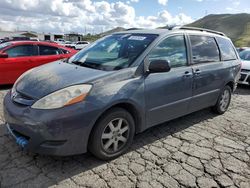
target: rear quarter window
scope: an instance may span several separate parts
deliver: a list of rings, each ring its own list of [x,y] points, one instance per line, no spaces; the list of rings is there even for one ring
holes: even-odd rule
[[[228,39],[223,38],[219,37],[216,38],[216,39],[218,43],[221,53],[222,60],[224,61],[233,60],[237,59],[237,56],[233,46],[230,40]]]
[[[58,55],[62,53],[60,49],[56,47],[51,46],[39,45],[39,54],[42,55]]]
[[[196,64],[201,63],[216,62],[220,61],[220,55],[219,50],[214,37],[198,35],[190,35],[190,39],[192,48],[193,62],[194,63]]]

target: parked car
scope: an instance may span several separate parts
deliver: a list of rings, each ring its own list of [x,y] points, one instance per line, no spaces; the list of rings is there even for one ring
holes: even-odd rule
[[[250,47],[238,47],[240,48],[236,48],[237,52],[239,53],[249,48]]]
[[[40,41],[40,39],[38,38],[31,38],[28,40],[33,41]]]
[[[62,45],[69,48],[74,48],[76,43],[75,42],[67,41]]]
[[[65,40],[63,39],[56,39],[54,42],[60,45],[64,45],[65,44]]]
[[[84,48],[91,43],[88,42],[86,41],[79,41],[78,43],[77,41],[73,47],[74,49],[79,50],[83,49]]]
[[[82,41],[74,42],[67,41],[62,45],[69,48],[73,48],[77,50],[80,50],[84,48],[89,44],[90,44],[90,43],[86,41]]]
[[[246,49],[239,54],[242,61],[241,73],[241,77],[240,78],[239,83],[242,84],[250,85],[250,48],[249,48],[247,49]]]
[[[82,153],[89,151],[101,159],[112,159],[124,153],[132,143],[134,135],[151,127],[205,108],[212,107],[216,113],[221,114],[226,112],[230,104],[232,92],[235,90],[240,72],[240,60],[233,44],[224,34],[214,31],[184,27],[180,29],[171,30],[145,30],[127,31],[116,33],[101,39],[76,54],[66,62],[60,61],[36,68],[22,75],[16,82],[12,90],[6,94],[3,104],[6,126],[10,133],[19,145],[23,148],[36,153],[54,155],[70,155]]]
[[[60,42],[64,43],[66,41],[63,39],[56,39],[55,42]]]
[[[75,50],[63,47],[56,44],[51,43],[47,42],[29,41],[20,41],[18,42],[8,42],[0,44],[0,85],[7,84],[13,84],[19,76],[29,69],[60,59],[69,58],[77,52]]]

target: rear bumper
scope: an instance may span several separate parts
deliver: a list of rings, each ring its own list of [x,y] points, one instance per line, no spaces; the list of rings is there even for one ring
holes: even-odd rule
[[[55,110],[39,110],[17,104],[12,101],[10,97],[10,92],[5,96],[4,103],[4,115],[6,122],[6,127],[11,135],[16,141],[19,146],[26,150],[36,153],[50,155],[64,156],[85,153],[87,149],[89,135],[97,117],[97,110],[94,105],[87,103],[78,104]]]
[[[241,71],[241,76],[238,83],[241,84],[243,84],[250,85],[250,70],[249,72]]]

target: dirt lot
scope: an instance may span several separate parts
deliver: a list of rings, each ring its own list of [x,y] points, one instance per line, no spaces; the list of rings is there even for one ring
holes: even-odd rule
[[[68,187],[112,187],[116,188],[135,187],[145,188],[150,187],[239,187],[250,188],[250,87],[240,87],[234,95],[230,109],[225,115],[217,116],[208,109],[198,112],[156,127],[136,136],[134,143],[128,153],[115,160],[108,162],[99,161],[89,154],[62,158],[42,156],[21,151],[14,141],[8,138],[3,124],[4,120],[2,112],[2,99],[6,91],[0,91],[0,180],[2,187]]]

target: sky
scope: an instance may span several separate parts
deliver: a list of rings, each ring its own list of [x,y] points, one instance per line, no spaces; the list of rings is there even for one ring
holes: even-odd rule
[[[69,33],[73,32],[82,33],[98,33],[117,27],[132,28],[130,27],[145,28],[155,28],[168,25],[182,25],[190,23],[209,14],[236,13],[250,13],[250,7],[249,0],[122,0],[118,1],[114,0],[0,0],[0,29],[10,31],[17,30],[42,32],[51,33]]]

